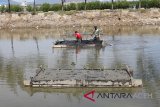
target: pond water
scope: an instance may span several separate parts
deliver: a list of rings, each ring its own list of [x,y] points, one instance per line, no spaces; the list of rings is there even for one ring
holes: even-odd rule
[[[100,28],[102,34],[101,38],[111,44],[113,45],[98,49],[94,48],[76,49],[52,48],[53,44],[56,40],[69,39],[74,39],[71,33],[77,30],[83,34],[83,39],[89,39],[92,37],[90,35],[93,29],[89,27],[83,28],[84,27],[76,28],[66,28],[44,29],[16,29],[0,30],[0,106],[3,107],[83,107],[128,107],[160,107],[160,39],[160,28],[156,26],[146,26],[144,27],[109,27],[111,28],[104,27]],[[122,66],[126,64],[133,69],[134,73],[134,78],[138,78],[142,79],[144,87],[140,88],[73,88],[54,89],[52,88],[39,88],[23,87],[23,80],[28,79],[35,74],[35,70],[38,66],[42,65],[46,68],[67,68],[80,69],[85,67],[90,68],[117,68]],[[149,95],[149,97],[125,98],[104,98],[96,97],[100,93],[130,93],[133,95],[139,93],[145,95]],[[95,90],[95,94],[93,98],[97,101],[93,102],[83,97],[84,93],[92,90]]]

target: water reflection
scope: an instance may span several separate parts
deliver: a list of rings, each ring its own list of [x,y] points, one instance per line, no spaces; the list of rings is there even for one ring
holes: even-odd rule
[[[11,34],[11,46],[13,55],[14,57],[14,47],[13,40],[13,36]]]
[[[90,36],[89,37],[85,35],[92,35],[91,34],[92,31],[93,33],[93,28],[91,27],[72,27],[58,28],[58,27],[54,29],[40,29],[15,29],[9,30],[11,29],[6,29],[0,30],[0,39],[9,39],[13,34],[14,39],[17,40],[22,40],[32,39],[33,37],[37,37],[39,39],[55,38],[57,39],[61,38],[65,38],[72,37],[75,30],[80,31],[84,38],[90,38]],[[152,26],[132,27],[126,27],[118,26],[116,27],[113,26],[109,27],[102,27],[100,28],[101,32],[104,36],[106,35],[113,36],[113,39],[116,34],[116,36],[125,35],[148,35],[152,34],[157,35],[160,33],[160,27],[158,26]]]
[[[38,53],[39,52],[39,48],[38,41],[37,37],[33,37],[33,38],[35,41],[37,48]]]
[[[98,48],[98,47],[94,49],[95,48],[84,48],[76,47],[78,48],[64,49],[53,49],[53,55],[57,55],[56,62],[54,68],[85,68],[83,67],[92,68],[102,68],[103,66],[100,59],[99,60],[100,56],[100,52],[102,49],[103,48]],[[84,52],[88,54],[82,55]]]
[[[98,47],[94,49],[91,49],[91,51],[87,53],[86,66],[87,68],[92,69],[100,68],[104,68],[102,62],[101,58],[100,57],[100,52],[102,48]]]
[[[82,97],[84,93],[89,92],[91,90],[95,90],[97,94],[98,93],[102,93],[106,92],[111,93],[116,92],[120,93],[124,92],[129,93],[134,93],[138,92],[137,93],[142,91],[142,89],[138,88],[137,89],[133,88],[134,89],[130,88],[113,88],[115,89],[109,88],[34,88],[29,87],[25,88],[22,88],[31,96],[32,96],[37,93],[41,92],[52,93],[66,93],[71,94],[77,98]]]
[[[136,89],[106,89],[96,89],[97,92],[129,92],[133,93],[138,91],[152,93],[154,97],[154,102],[153,100],[151,104],[158,106],[160,97],[160,70],[159,72],[160,56],[159,52],[160,50],[160,37],[159,35],[160,31],[159,27],[149,27],[105,27],[100,29],[104,31],[103,32],[102,39],[112,42],[114,46],[110,46],[105,48],[87,48],[81,49],[82,48],[63,49],[52,49],[52,42],[56,41],[57,39],[61,39],[65,38],[74,39],[71,34],[76,30],[83,33],[85,39],[90,38],[89,33],[94,29],[89,27],[87,28],[82,27],[80,28],[68,28],[62,29],[58,28],[52,29],[14,29],[13,31],[7,30],[0,30],[0,84],[2,87],[0,90],[0,94],[5,92],[9,94],[4,94],[5,98],[0,97],[0,101],[6,98],[6,100],[8,95],[14,98],[21,99],[21,95],[26,94],[32,97],[32,100],[37,101],[38,99],[37,95],[45,94],[45,99],[49,100],[48,97],[54,98],[56,100],[62,95],[63,100],[70,103],[75,101],[74,97],[80,103],[82,100],[82,93],[93,89],[80,88],[76,89],[66,89],[38,88],[23,87],[23,80],[27,79],[35,73],[35,69],[40,65],[51,68],[69,68],[73,69],[78,68],[111,68],[118,67],[124,64],[126,64],[132,67],[134,71],[134,76],[138,78],[142,78],[144,85],[143,89],[134,90]],[[140,105],[141,105],[141,102],[136,102]],[[20,95],[19,98],[15,95]],[[13,91],[14,95],[11,94]],[[142,106],[145,107],[146,105]],[[5,105],[5,103],[2,104]]]

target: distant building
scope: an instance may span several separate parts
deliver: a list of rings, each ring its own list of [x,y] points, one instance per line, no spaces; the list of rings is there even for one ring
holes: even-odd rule
[[[25,1],[20,4],[23,8],[23,11],[26,12],[27,2]]]
[[[21,3],[21,6],[26,7],[27,6],[27,2],[25,1]]]

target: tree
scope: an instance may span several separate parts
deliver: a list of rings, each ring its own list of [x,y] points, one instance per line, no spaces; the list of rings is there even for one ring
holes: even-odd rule
[[[10,0],[8,0],[8,10],[9,8],[8,12],[10,13],[11,11]]]

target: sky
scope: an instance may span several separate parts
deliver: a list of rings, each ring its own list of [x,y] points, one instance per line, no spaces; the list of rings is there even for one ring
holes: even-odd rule
[[[41,3],[47,2],[50,3],[57,3],[61,0],[36,0],[36,2]],[[18,2],[22,2],[26,1],[27,2],[33,2],[35,0],[12,0]]]
[[[43,3],[47,2],[48,3],[58,3],[62,1],[60,0],[36,0],[36,3],[40,4]],[[28,2],[33,2],[35,0],[11,0],[11,1],[15,1],[21,3],[25,1]],[[0,0],[0,4],[7,4],[8,2],[8,0]],[[109,1],[107,0],[99,0],[102,1]],[[79,1],[85,1],[83,0],[77,0]],[[68,1],[72,1],[72,0],[68,0]],[[73,0],[73,1],[77,1],[75,0]],[[93,0],[94,2],[96,0]],[[90,0],[87,1],[92,1]],[[12,3],[14,2],[12,2],[10,2]],[[14,3],[14,4],[15,4],[16,3]],[[66,1],[67,1],[67,0],[66,0]]]
[[[58,3],[58,2],[61,2],[61,0],[36,0],[36,2],[41,2],[41,3],[48,2],[48,3]],[[17,2],[23,2],[26,1],[26,2],[33,2],[34,0],[12,0]],[[68,1],[84,1],[84,0],[68,0]],[[100,0],[100,1],[107,1],[107,0]],[[88,1],[92,1],[92,0],[88,0]],[[94,2],[95,0],[93,0]],[[66,0],[67,1],[67,0]]]
[[[37,3],[46,3],[44,2],[51,3],[59,3],[61,1],[59,0],[35,0],[36,2]],[[14,4],[18,2],[19,3],[21,3],[25,1],[28,2],[33,2],[34,0],[10,0],[12,4],[13,3]],[[0,0],[0,4],[7,4],[8,2],[8,0]]]

